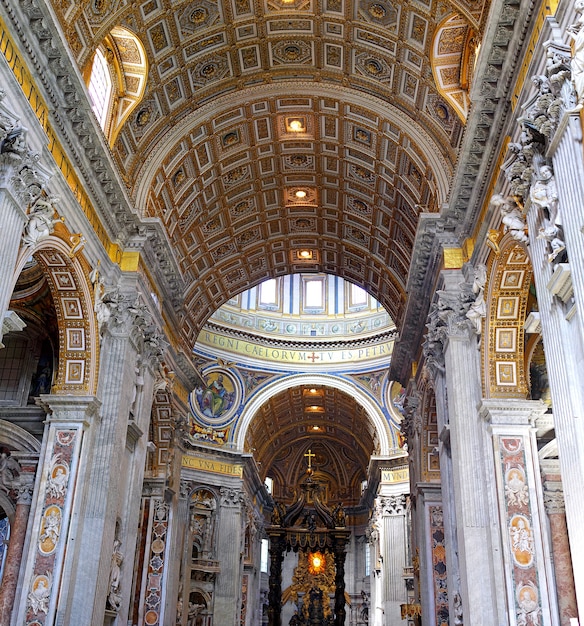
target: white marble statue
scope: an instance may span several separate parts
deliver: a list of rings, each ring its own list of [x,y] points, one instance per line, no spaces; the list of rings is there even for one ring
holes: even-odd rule
[[[23,244],[29,247],[33,247],[40,241],[48,237],[53,232],[55,223],[59,220],[55,218],[55,205],[59,199],[55,197],[44,199],[38,199],[32,209],[28,216],[23,235]]]
[[[123,555],[120,550],[121,544],[120,540],[116,538],[113,545],[113,551],[111,560],[109,584],[108,603],[111,608],[115,611],[119,610],[121,606],[122,597],[120,588],[121,584],[121,566],[123,559]]]
[[[514,200],[509,197],[505,197],[500,194],[495,194],[491,199],[491,204],[499,209],[504,226],[505,232],[509,232],[514,239],[521,243],[528,244],[529,240],[526,232],[527,226],[524,218],[519,208]]]

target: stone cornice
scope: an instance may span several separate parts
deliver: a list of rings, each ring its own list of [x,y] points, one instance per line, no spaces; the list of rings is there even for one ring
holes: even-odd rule
[[[205,326],[210,330],[215,333],[248,341],[261,345],[280,348],[287,348],[299,350],[353,350],[383,343],[397,338],[397,331],[394,329],[374,336],[361,339],[349,339],[345,340],[326,338],[318,340],[284,339],[261,336],[243,331],[229,328],[208,321]]]
[[[532,18],[536,4],[533,0],[523,3],[518,0],[495,0],[490,7],[491,15],[498,15],[498,19],[491,22],[483,38],[481,45],[483,52],[479,59],[471,95],[472,111],[469,117],[458,161],[458,166],[452,185],[448,208],[443,214],[449,227],[453,227],[461,241],[471,233],[481,208],[483,199],[492,176],[499,147],[502,143],[511,110],[509,97],[514,73],[522,59],[529,29],[533,25]]]
[[[394,348],[390,370],[389,379],[397,381],[406,386],[411,374],[410,364],[416,357],[414,350],[421,344],[421,340],[425,330],[425,324],[430,304],[426,294],[432,293],[437,272],[440,267],[442,248],[437,234],[443,231],[444,223],[440,216],[433,214],[421,214],[413,249],[410,270],[407,287],[408,299],[403,323],[400,332],[399,339]]]

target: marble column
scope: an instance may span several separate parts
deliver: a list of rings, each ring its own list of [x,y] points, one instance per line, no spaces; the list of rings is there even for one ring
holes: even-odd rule
[[[444,270],[442,274],[443,287],[429,317],[428,343],[433,345],[433,352],[442,352],[445,383],[448,390],[448,406],[454,507],[457,525],[457,539],[461,585],[460,593],[464,615],[464,622],[477,626],[488,626],[505,623],[506,607],[501,595],[502,583],[498,533],[492,534],[492,519],[497,513],[491,509],[490,477],[485,467],[486,432],[477,410],[482,395],[478,343],[473,327],[465,314],[472,300],[472,291],[462,270]]]
[[[497,488],[497,499],[504,566],[505,593],[510,612],[516,617],[518,623],[532,623],[535,615],[542,626],[559,626],[547,523],[544,508],[534,424],[536,418],[544,414],[547,408],[542,402],[510,398],[482,400],[480,415],[488,425],[492,440],[492,468]]]
[[[63,396],[43,395],[41,401],[48,413],[39,468],[33,517],[27,531],[27,541],[23,558],[26,562],[18,608],[16,623],[27,623],[33,621],[39,626],[54,623],[61,599],[68,587],[67,576],[68,569],[78,551],[76,519],[85,499],[83,486],[89,457],[91,453],[91,431],[96,422],[100,403],[93,396]]]
[[[58,619],[77,626],[91,626],[107,607],[125,619],[129,608],[131,574],[135,545],[115,534],[118,518],[126,522],[124,511],[133,508],[137,515],[136,499],[140,495],[130,491],[134,497],[129,499],[121,469],[126,462],[127,472],[145,460],[145,445],[141,447],[141,453],[129,461],[125,455],[130,433],[139,438],[137,425],[130,415],[139,407],[145,380],[140,366],[143,353],[147,350],[144,329],[153,322],[144,306],[137,301],[136,293],[130,291],[123,297],[119,297],[107,323],[103,324],[98,389],[98,396],[101,401],[100,420],[92,430],[91,453],[87,458],[87,469],[82,486],[84,497],[76,522],[76,553],[64,575],[64,587],[59,600]],[[110,594],[110,574],[114,557],[114,542],[117,538],[123,553],[120,575],[120,587],[112,604]],[[128,528],[123,523],[122,532]],[[148,388],[152,390],[151,380]]]
[[[11,619],[24,548],[31,507],[34,482],[35,463],[32,472],[22,472],[19,478],[18,493],[14,515],[10,527],[10,537],[4,564],[4,569],[0,591],[0,626],[9,626]]]
[[[335,565],[335,586],[334,609],[334,622],[335,626],[344,626],[346,617],[345,602],[345,567],[346,551],[345,546],[348,539],[348,532],[336,533],[333,535],[334,547],[333,545]]]
[[[228,626],[239,622],[242,571],[243,567],[241,551],[242,516],[243,493],[240,488],[226,487],[220,487],[220,506],[218,516],[218,536],[217,558],[221,564],[221,571],[218,575],[215,588],[214,607],[214,622]]]
[[[548,519],[557,595],[557,599],[560,622],[560,626],[572,626],[570,620],[577,617],[577,608],[571,555],[565,513],[565,504],[558,460],[554,459],[544,459],[540,461],[542,473],[544,496],[544,504]]]
[[[270,564],[269,581],[268,606],[268,622],[269,626],[282,626],[281,610],[282,580],[282,566],[284,557],[285,543],[285,530],[273,530],[268,533],[270,542],[269,549]]]

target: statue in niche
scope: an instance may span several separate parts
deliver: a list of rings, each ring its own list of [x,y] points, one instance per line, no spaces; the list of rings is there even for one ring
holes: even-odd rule
[[[342,502],[334,508],[333,512],[333,516],[334,522],[336,527],[346,527],[346,514]]]
[[[121,566],[123,559],[123,553],[120,551],[121,545],[120,539],[116,538],[113,545],[113,551],[111,560],[109,584],[108,603],[109,607],[116,612],[120,609],[122,600],[121,589]]]
[[[529,368],[530,376],[530,396],[532,400],[542,400],[546,405],[550,412],[552,405],[552,401],[546,364],[545,355],[543,348],[543,344],[539,341],[533,353]]]
[[[573,54],[571,62],[571,76],[577,95],[577,108],[582,108],[584,101],[584,31],[583,27],[584,23],[584,0],[576,0],[574,8],[578,16],[576,22],[567,28],[568,37],[573,41]]]
[[[199,490],[193,494],[191,501],[190,514],[190,531],[192,535],[193,547],[193,554],[197,553],[197,558],[210,558],[214,546],[215,524],[216,501],[213,495],[208,490]]]

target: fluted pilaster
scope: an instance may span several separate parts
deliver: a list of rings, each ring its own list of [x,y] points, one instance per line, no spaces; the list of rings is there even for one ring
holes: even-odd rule
[[[20,244],[21,236],[26,217],[24,211],[17,203],[10,193],[5,189],[0,188],[0,214],[2,218],[2,227],[0,231],[0,342],[2,338],[2,320],[8,308],[14,285],[14,272]]]
[[[496,557],[491,534],[488,483],[484,460],[485,440],[484,426],[478,416],[477,407],[482,395],[478,343],[477,336],[466,314],[473,299],[472,291],[462,271],[450,271],[442,273],[446,289],[439,292],[439,299],[429,317],[429,340],[441,344],[443,348],[445,381],[448,392],[448,405],[454,503],[456,517],[462,602],[466,610],[465,620],[475,626],[499,623],[499,609],[497,605],[497,587],[494,575],[493,561]]]
[[[583,225],[582,199],[584,195],[584,163],[580,117],[574,113],[566,113],[562,119],[550,149],[559,193],[559,202],[568,257],[567,264],[557,266],[548,262],[542,242],[535,238],[539,217],[533,205],[527,215],[530,234],[530,246],[544,345],[546,349],[546,363],[553,404],[554,421],[562,476],[570,478],[564,484],[567,523],[573,562],[574,579],[581,621],[584,608],[584,500],[581,496],[584,491],[584,423],[582,417],[584,402],[584,385],[581,374],[584,363],[584,324],[582,314],[584,310],[584,243],[581,230]],[[567,288],[560,294],[554,286],[560,274],[567,276],[569,272]]]
[[[239,488],[227,487],[221,487],[220,494],[219,527],[218,536],[220,540],[217,549],[217,557],[221,565],[221,571],[218,576],[215,589],[214,612],[214,621],[221,624],[235,624],[238,620],[240,605],[235,599],[240,598],[242,564],[241,549],[242,515],[243,492]]]

